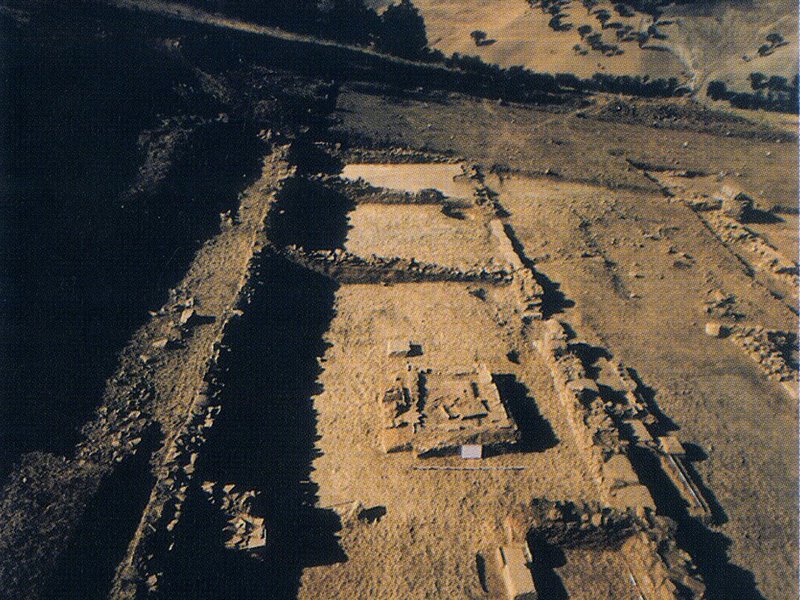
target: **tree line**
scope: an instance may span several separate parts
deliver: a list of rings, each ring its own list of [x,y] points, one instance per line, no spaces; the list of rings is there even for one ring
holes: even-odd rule
[[[747,109],[760,109],[777,112],[798,113],[798,75],[794,76],[790,83],[785,77],[777,76],[768,76],[759,72],[753,72],[749,76],[752,92],[738,92],[728,89],[726,82],[716,80],[710,82],[707,88],[707,96],[714,100],[727,100],[733,107]]]

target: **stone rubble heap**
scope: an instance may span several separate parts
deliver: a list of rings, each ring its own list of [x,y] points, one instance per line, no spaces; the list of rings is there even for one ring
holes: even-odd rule
[[[206,481],[200,486],[213,505],[221,510],[226,517],[227,522],[223,529],[223,542],[226,548],[234,550],[256,551],[264,548],[267,542],[267,533],[264,518],[252,514],[258,493],[254,490],[243,490],[232,484],[224,484]]]
[[[357,204],[418,205],[441,205],[453,208],[468,208],[473,205],[469,202],[455,198],[446,197],[441,191],[435,189],[425,189],[414,192],[377,187],[371,185],[363,179],[352,180],[345,180],[338,177],[325,178],[325,186],[338,191]]]
[[[747,353],[759,366],[770,379],[794,385],[797,380],[797,369],[788,363],[783,350],[789,348],[792,342],[789,335],[785,332],[777,330],[767,329],[761,326],[743,325],[735,325],[730,328],[729,339],[736,345]]]
[[[729,243],[743,244],[757,259],[759,267],[796,285],[798,272],[798,265],[781,254],[775,247],[771,245],[761,236],[735,219],[729,216],[723,211],[712,211],[707,214],[708,222],[723,241]]]
[[[514,277],[505,269],[475,268],[466,270],[397,257],[389,258],[372,255],[367,259],[341,249],[308,251],[291,244],[280,251],[289,260],[333,279],[342,284],[367,283],[445,282],[485,282],[495,284],[509,284]]]
[[[706,597],[704,583],[689,555],[678,548],[675,538],[675,524],[670,519],[651,514],[640,516],[630,509],[618,510],[596,504],[551,501],[544,499],[534,499],[529,505],[517,507],[505,521],[507,538],[512,542],[520,542],[533,538],[563,549],[581,548],[620,552],[627,570],[626,575],[642,597],[654,600],[702,600]],[[533,561],[538,560],[534,553]]]

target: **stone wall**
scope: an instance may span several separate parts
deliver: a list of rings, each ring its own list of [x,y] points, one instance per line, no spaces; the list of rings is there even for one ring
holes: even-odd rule
[[[572,351],[568,343],[569,335],[560,321],[550,319],[543,323],[541,336],[536,346],[550,370],[558,396],[565,410],[574,438],[584,454],[589,471],[595,479],[605,502],[616,508],[654,509],[654,504],[649,492],[639,481],[626,455],[626,445],[620,439],[619,431],[606,409],[605,405],[598,392],[597,383],[588,377],[581,359]]]
[[[344,284],[372,283],[440,282],[444,281],[463,282],[482,282],[499,285],[512,283],[513,275],[506,270],[481,268],[465,270],[396,257],[387,258],[375,255],[365,258],[340,249],[332,250],[307,251],[295,246],[289,246],[279,251],[289,260]]]

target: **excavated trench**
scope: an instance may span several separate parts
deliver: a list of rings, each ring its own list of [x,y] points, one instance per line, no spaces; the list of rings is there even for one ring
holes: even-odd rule
[[[296,264],[274,252],[264,252],[253,278],[255,292],[241,319],[225,338],[230,351],[220,359],[221,412],[200,455],[184,513],[176,529],[175,548],[162,558],[159,567],[164,573],[159,593],[165,598],[296,598],[303,568],[348,560],[338,542],[339,518],[333,511],[316,508],[317,488],[310,480],[313,460],[318,456],[316,419],[313,396],[321,392],[318,380],[322,370],[318,360],[327,348],[323,337],[334,315],[335,281]],[[277,246],[292,244],[312,249],[342,248],[347,234],[347,212],[352,206],[348,199],[307,178],[297,177],[287,182],[267,217],[269,239]],[[260,494],[253,512],[266,519],[267,545],[259,559],[224,547],[222,534],[225,518],[221,510],[211,504],[200,487],[205,480],[234,485],[243,490],[254,490]]]
[[[221,363],[224,386],[220,399],[222,410],[201,454],[184,517],[177,528],[175,548],[164,560],[163,598],[295,598],[303,567],[339,562],[347,559],[337,542],[338,518],[334,513],[316,508],[316,487],[309,479],[317,452],[316,415],[311,397],[321,391],[317,382],[321,369],[317,360],[327,348],[322,337],[334,315],[335,282],[275,255],[265,255],[257,276],[258,289],[241,322],[232,330],[228,339],[231,350]],[[260,492],[259,513],[266,518],[268,531],[263,561],[250,558],[244,553],[223,548],[222,542],[223,514],[208,502],[199,486],[204,481],[214,481]]]

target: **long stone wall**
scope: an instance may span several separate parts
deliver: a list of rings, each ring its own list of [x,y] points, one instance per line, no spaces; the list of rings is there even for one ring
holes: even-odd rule
[[[584,454],[589,469],[597,483],[604,501],[616,508],[654,509],[655,505],[647,488],[641,484],[626,454],[626,445],[620,440],[619,431],[609,415],[603,402],[599,396],[596,382],[588,377],[581,360],[569,347],[567,331],[559,321],[551,319],[543,323],[542,334],[535,346],[550,369],[558,395],[567,415],[573,435]]]
[[[241,316],[252,295],[252,276],[255,271],[259,256],[267,242],[266,231],[266,217],[283,182],[293,175],[294,171],[283,159],[287,148],[266,164],[262,182],[245,197],[236,220],[224,215],[228,233],[244,225],[241,234],[248,245],[248,251],[242,255],[243,265],[235,286],[230,289],[229,303],[218,317],[219,325],[218,332],[208,348],[208,355],[203,372],[194,380],[192,389],[186,389],[186,399],[175,427],[170,429],[162,451],[156,459],[153,472],[156,477],[156,483],[124,560],[119,564],[110,595],[113,598],[134,598],[144,591],[152,591],[158,588],[159,574],[153,569],[153,558],[170,549],[173,538],[173,532],[180,518],[199,451],[205,440],[205,431],[213,425],[214,418],[221,408],[213,402],[219,391],[216,371],[218,362],[230,324]],[[227,244],[218,241],[209,251],[213,254],[225,252]],[[186,301],[180,303],[180,321],[186,321]],[[213,264],[215,256],[200,257]],[[190,294],[188,285],[182,296]]]
[[[265,159],[261,177],[244,193],[237,215],[221,215],[220,232],[201,246],[181,283],[170,294],[170,299],[133,337],[120,356],[118,369],[106,384],[103,399],[94,416],[81,430],[82,437],[71,458],[39,453],[26,456],[11,474],[0,496],[0,507],[7,520],[0,532],[0,551],[8,560],[3,561],[6,570],[0,573],[0,585],[8,598],[37,598],[56,562],[76,533],[87,506],[116,468],[142,450],[151,453],[150,461],[156,481],[143,517],[114,586],[112,597],[132,597],[143,574],[136,570],[141,541],[147,538],[154,523],[167,525],[168,498],[180,499],[185,480],[178,473],[189,475],[193,444],[201,440],[201,430],[209,416],[203,397],[208,374],[213,371],[227,324],[240,313],[236,307],[245,301],[253,256],[265,245],[265,216],[282,182],[294,172],[285,159],[289,148],[279,146]],[[159,450],[153,450],[154,443],[145,444],[149,436],[163,442]],[[39,490],[33,503],[31,490]]]
[[[375,255],[365,258],[340,249],[334,250],[307,251],[295,246],[289,246],[279,251],[288,259],[304,267],[331,278],[342,284],[378,283],[437,282],[447,281],[460,282],[483,282],[500,285],[510,284],[513,280],[513,274],[503,269],[494,269],[480,268],[465,270],[396,257],[387,258]]]

